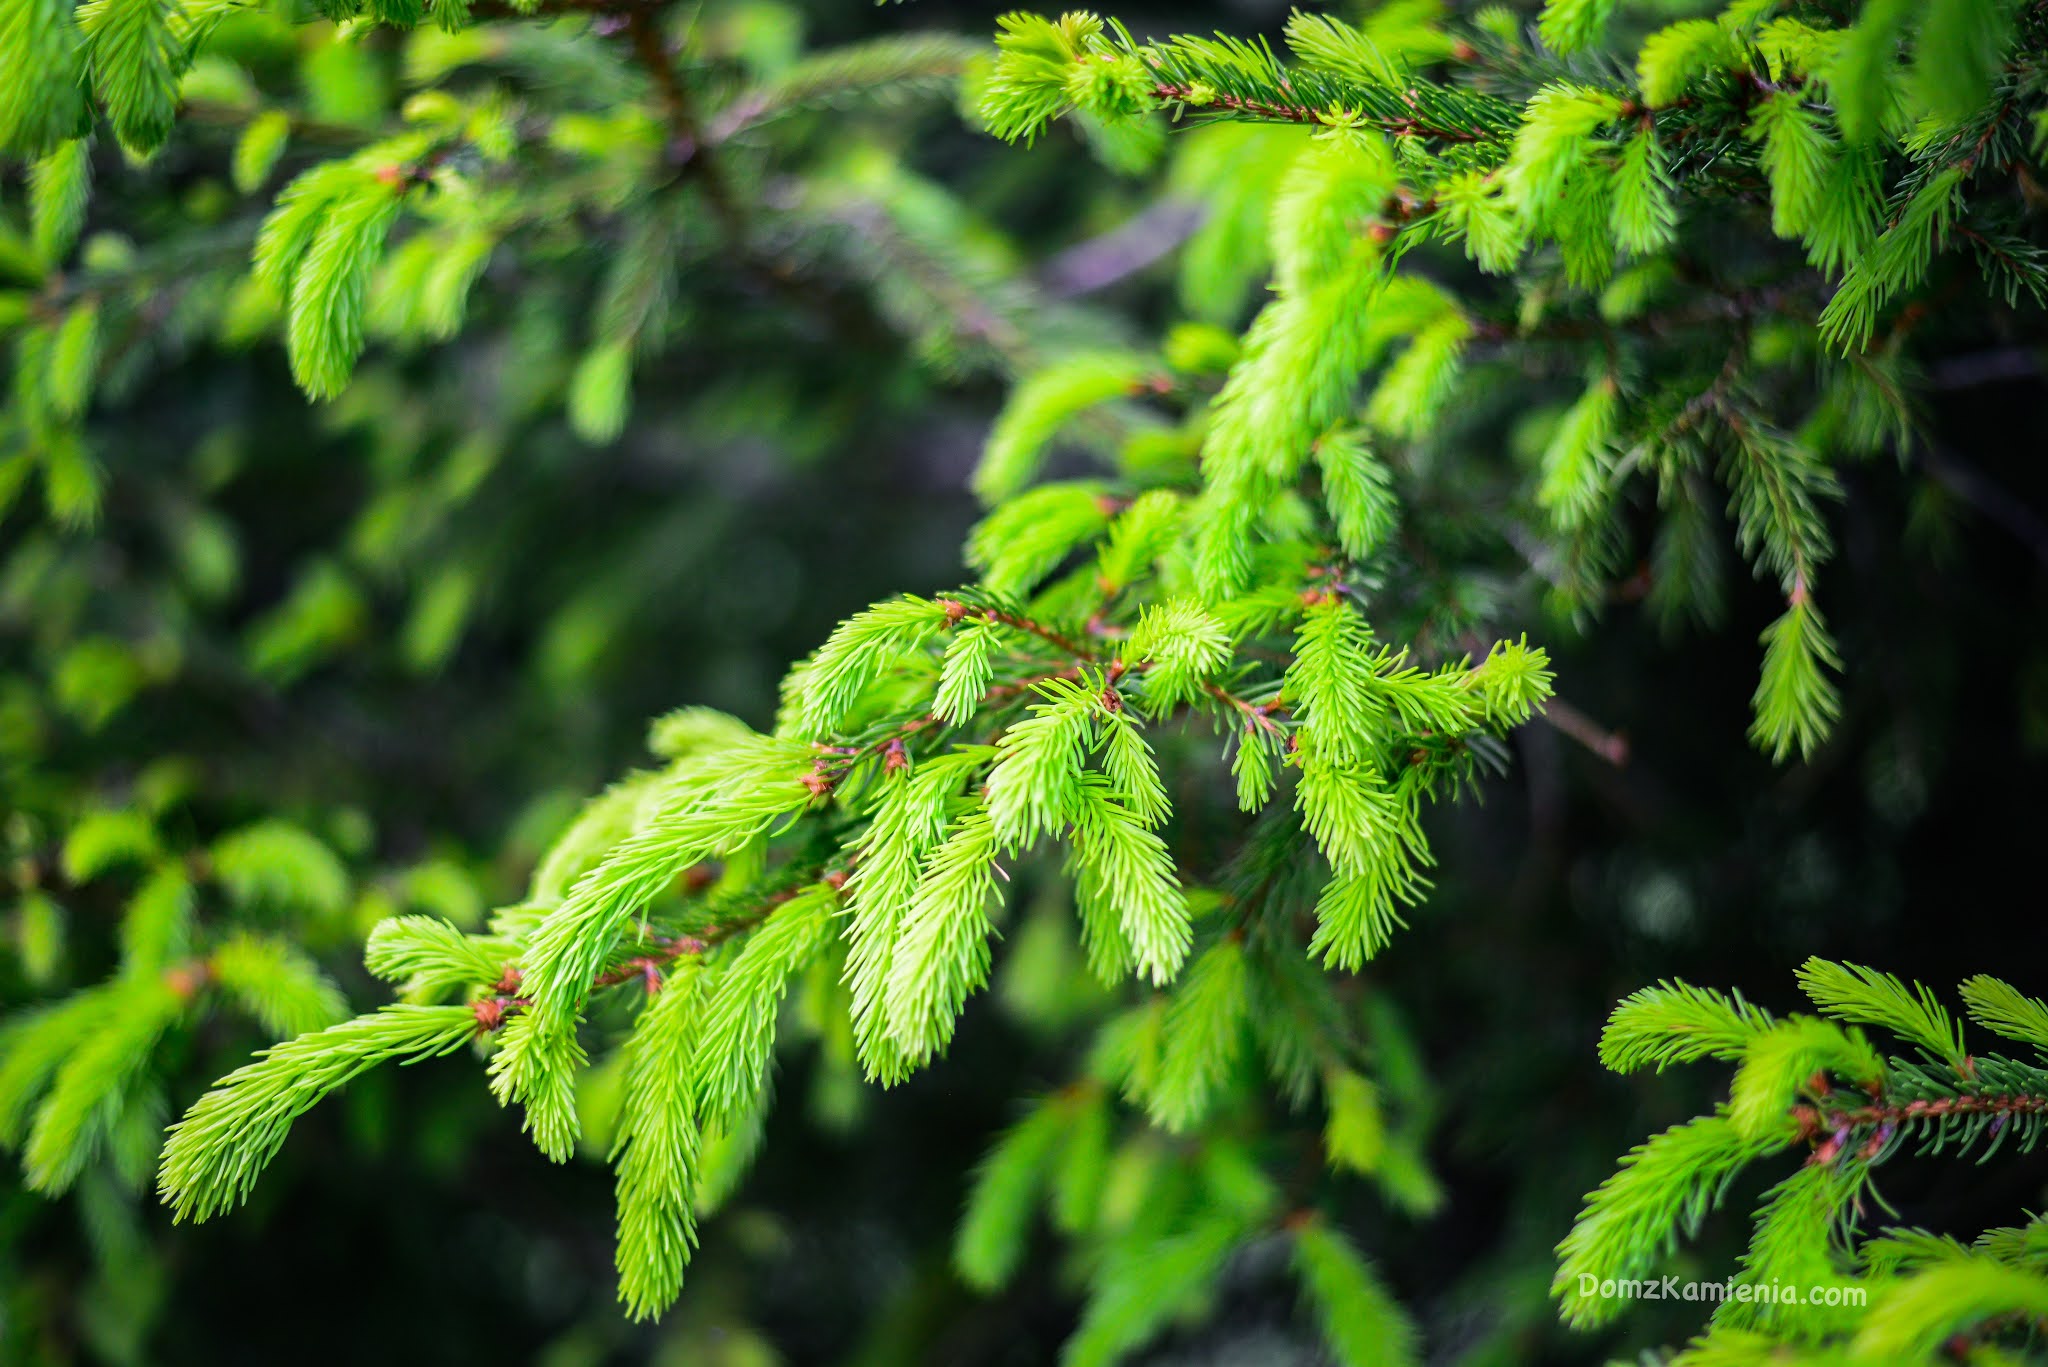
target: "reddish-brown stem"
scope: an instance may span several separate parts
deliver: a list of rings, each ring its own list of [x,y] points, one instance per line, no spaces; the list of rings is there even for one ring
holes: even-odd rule
[[[1853,1108],[1833,1109],[1809,1105],[1794,1106],[1793,1113],[1807,1133],[1829,1133],[1844,1127],[1857,1129],[1953,1116],[1982,1115],[2019,1115],[2048,1113],[2048,1095],[2020,1094],[1977,1094],[1902,1102],[1875,1102]]]
[[[1272,721],[1273,715],[1286,713],[1289,709],[1282,703],[1254,704],[1213,683],[1205,681],[1202,685],[1203,692],[1238,711],[1248,723],[1256,725],[1272,734],[1279,734],[1279,727]],[[1075,679],[1081,674],[1080,666],[1071,666],[1061,670],[1025,678],[1006,684],[994,685],[983,694],[982,702],[998,701],[1024,693],[1051,679]],[[1149,669],[1149,661],[1140,661],[1123,669],[1127,673],[1140,673]],[[915,725],[920,725],[932,719],[925,718]]]
[[[165,969],[163,975],[165,983],[181,1001],[189,1001],[215,979],[215,973],[211,960],[200,958],[177,964]]]
[[[1269,120],[1307,124],[1323,123],[1320,112],[1305,106],[1277,104],[1221,94],[1204,92],[1199,100],[1193,87],[1162,82],[1153,87],[1152,96],[1161,101],[1187,105],[1199,109],[1221,109]],[[1485,135],[1471,130],[1436,126],[1411,117],[1372,120],[1383,131],[1396,136],[1418,136],[1458,143],[1471,143],[1485,140]]]
[[[982,703],[999,701],[1031,691],[1040,684],[1055,679],[1077,679],[1081,672],[1080,666],[1076,665],[1048,673],[1031,676],[1005,684],[992,685],[983,695]]]
[[[1096,652],[1053,629],[1026,617],[990,608],[979,610],[987,619],[1004,624],[1037,636],[1067,653],[1083,659],[1097,659]]]
[[[697,130],[689,99],[674,68],[654,14],[644,7],[635,6],[626,14],[626,33],[637,60],[656,87],[673,133],[689,140],[693,150],[697,137]]]
[[[1205,681],[1202,686],[1204,692],[1238,711],[1245,719],[1247,726],[1256,726],[1272,735],[1280,735],[1280,729],[1272,719],[1273,714],[1287,712],[1287,708],[1282,703],[1254,704],[1233,694],[1214,683]]]
[[[795,897],[800,889],[792,888],[767,897],[752,913],[709,928],[697,935],[680,935],[651,943],[647,951],[595,977],[589,990],[594,992],[635,980],[644,983],[650,995],[661,990],[663,969],[681,957],[702,953],[716,945],[758,926],[782,905]],[[494,1032],[530,1005],[530,998],[510,994],[521,980],[518,968],[508,964],[493,993],[470,1002],[480,1035]],[[836,888],[844,882],[842,876],[828,875],[825,880]]]
[[[1218,108],[1279,121],[1303,123],[1317,123],[1321,121],[1317,112],[1304,106],[1279,105],[1218,94],[1208,95],[1198,101],[1193,87],[1161,82],[1152,91],[1153,98],[1163,101],[1191,105],[1197,108]]]
[[[793,888],[771,895],[754,911],[745,916],[708,928],[701,935],[681,935],[653,942],[647,953],[628,960],[594,979],[591,986],[594,991],[636,980],[649,982],[649,991],[658,990],[658,978],[649,979],[650,970],[656,973],[670,963],[685,956],[702,953],[712,947],[758,926],[779,907],[792,899],[800,889]]]

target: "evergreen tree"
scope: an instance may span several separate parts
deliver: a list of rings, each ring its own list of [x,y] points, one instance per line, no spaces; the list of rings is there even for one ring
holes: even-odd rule
[[[1755,669],[1749,738],[1776,763],[1815,760],[1836,742],[1857,660],[1823,616],[1842,488],[1871,456],[1919,449],[1924,348],[1950,309],[2031,343],[2047,278],[2031,188],[2047,125],[2039,7],[1948,0],[1925,11],[1750,2],[1639,34],[1632,68],[1612,60],[1614,5],[1554,0],[1534,20],[1397,3],[1360,19],[1297,13],[1284,39],[1141,38],[1091,14],[1004,17],[991,55],[939,37],[886,40],[801,59],[737,21],[637,4],[395,7],[328,13],[298,101],[264,92],[262,56],[290,42],[287,18],[241,10],[0,2],[0,140],[32,162],[5,467],[56,522],[88,522],[101,501],[88,447],[99,386],[203,338],[279,337],[298,388],[373,430],[404,410],[393,390],[459,395],[480,352],[501,368],[502,427],[414,478],[415,435],[350,565],[313,566],[248,650],[248,667],[293,675],[346,642],[364,574],[467,503],[459,462],[538,461],[562,429],[603,448],[628,429],[637,381],[743,278],[797,315],[816,305],[843,343],[882,319],[943,376],[1014,378],[970,482],[985,510],[963,549],[972,583],[925,582],[852,615],[785,675],[769,725],[689,706],[653,724],[649,764],[591,798],[496,910],[467,918],[423,894],[368,928],[364,965],[396,999],[354,1018],[301,950],[228,919],[184,930],[196,884],[240,915],[272,898],[330,917],[350,903],[349,875],[315,837],[273,818],[180,847],[152,794],[47,798],[72,883],[138,864],[119,975],[14,1023],[0,1067],[0,1117],[34,1187],[60,1189],[105,1150],[129,1177],[154,1134],[155,1059],[210,983],[283,1040],[227,1074],[169,1129],[156,1180],[179,1220],[220,1216],[246,1199],[303,1114],[377,1065],[466,1052],[545,1156],[603,1153],[613,1168],[618,1298],[636,1320],[676,1300],[706,1219],[734,1196],[772,1127],[779,1060],[805,1041],[813,1113],[844,1116],[945,1061],[988,988],[1060,1037],[1063,1075],[1021,1097],[969,1186],[951,1260],[967,1286],[991,1292],[1019,1275],[1040,1211],[1068,1250],[1083,1304],[1062,1360],[1119,1362],[1245,1282],[1285,1282],[1334,1361],[1421,1361],[1425,1332],[1347,1225],[1356,1182],[1410,1220],[1441,1209],[1439,1094],[1396,993],[1365,970],[1458,863],[1438,858],[1444,806],[1499,781],[1515,730],[1540,715],[1612,759],[1622,744],[1552,698],[1551,640],[1572,648],[1638,597],[1666,622],[1722,623],[1731,547],[1776,600]],[[1719,1056],[1741,1062],[1727,1106],[1647,1143],[1593,1196],[1550,1271],[1568,1323],[1595,1326],[1745,1170],[1803,1142],[1810,1161],[1770,1193],[1735,1286],[1801,1282],[1860,1294],[1802,1307],[1737,1296],[1679,1361],[1919,1361],[2025,1355],[2039,1295],[2024,1228],[1964,1244],[1897,1230],[1846,1248],[1875,1169],[1909,1139],[1976,1149],[2037,1134],[2038,1069],[1971,1053],[1940,1002],[1885,975],[1814,959],[1800,979],[1825,1016],[1776,1018],[1740,998],[1669,983],[1624,1001],[1601,1046],[1617,1069]],[[1152,344],[1025,284],[949,195],[887,160],[802,136],[803,112],[925,91],[963,72],[973,119],[1013,143],[1070,121],[1111,171],[1151,168],[1205,209],[1178,254],[1180,320]],[[104,134],[143,163],[192,125],[234,128],[228,173],[245,194],[283,182],[261,223],[139,246],[95,241],[67,272]],[[410,655],[429,665],[455,647],[484,577],[534,545],[498,538],[456,578],[408,585]],[[63,625],[54,693],[78,721],[148,682],[146,660]],[[1999,981],[1973,978],[1963,996],[1983,1027],[2040,1048],[2045,1008]],[[364,55],[388,50],[415,88],[391,122]],[[1922,1055],[1884,1059],[1860,1026],[1884,1027]],[[610,246],[599,271],[570,247],[593,223]],[[19,923],[53,924],[30,879]],[[58,771],[28,746],[27,782]]]

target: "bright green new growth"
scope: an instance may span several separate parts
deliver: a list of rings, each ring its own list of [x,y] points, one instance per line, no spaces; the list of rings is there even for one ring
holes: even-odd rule
[[[1723,994],[1682,983],[1664,983],[1641,990],[1620,1002],[1600,1037],[1600,1061],[1615,1072],[1629,1072],[1651,1064],[1661,1071],[1666,1065],[1708,1058],[1739,1059],[1750,1041],[1773,1024],[1772,1016],[1744,1000],[1739,993]]]
[[[411,1003],[298,1040],[233,1076],[192,1111],[166,1150],[162,1186],[179,1212],[207,1217],[239,1198],[298,1112],[363,1066],[487,1040],[491,1084],[550,1156],[567,1158],[577,1137],[576,1079],[603,1039],[599,993],[654,994],[623,1041],[624,1097],[615,1131],[621,1296],[633,1316],[656,1314],[676,1296],[703,1211],[758,1142],[791,989],[825,980],[852,1059],[872,1080],[893,1084],[943,1055],[970,997],[989,981],[1013,869],[1065,887],[1088,964],[1104,983],[1157,994],[1105,1026],[1098,1072],[1047,1103],[992,1157],[960,1238],[963,1271],[990,1286],[1014,1270],[1040,1193],[1064,1233],[1117,1247],[1069,1355],[1081,1363],[1130,1350],[1185,1306],[1272,1210],[1271,1184],[1248,1155],[1197,1149],[1184,1198],[1157,1205],[1173,1255],[1158,1262],[1103,1195],[1112,1154],[1141,1154],[1146,1120],[1194,1139],[1237,1104],[1246,1066],[1263,1061],[1302,1102],[1327,1085],[1341,1164],[1413,1199],[1425,1186],[1412,1118],[1387,1115],[1366,1054],[1307,955],[1352,968],[1384,948],[1431,861],[1422,811],[1495,764],[1498,741],[1549,697],[1547,657],[1523,643],[1496,644],[1479,664],[1383,646],[1369,627],[1361,564],[1392,536],[1399,494],[1354,427],[1331,426],[1351,377],[1331,371],[1297,451],[1261,456],[1247,475],[1183,467],[1021,487],[1065,417],[1130,391],[1132,370],[1047,381],[991,440],[996,504],[967,547],[984,582],[949,595],[892,599],[853,616],[788,677],[779,726],[768,736],[699,712],[664,720],[653,739],[667,766],[599,797],[536,871],[530,896],[477,935],[419,916],[387,920],[371,935],[366,963]],[[1174,860],[1172,775],[1221,777],[1227,759],[1239,806],[1262,815],[1266,858],[1308,862],[1319,929],[1298,938],[1279,900],[1217,886]],[[1403,1323],[1347,1243],[1304,1225],[1300,1266],[1310,1302],[1346,1360],[1363,1360],[1355,1313]],[[1259,578],[1220,597],[1204,589],[1237,480],[1290,517],[1257,516],[1228,558]],[[269,267],[287,282],[318,237],[279,211],[267,231]],[[1306,241],[1281,253],[1300,279],[1318,271]],[[1162,1266],[1179,1290],[1154,1295]],[[1120,1118],[1105,1084],[1132,1103]]]
[[[293,1121],[329,1093],[365,1070],[392,1059],[406,1062],[456,1051],[475,1036],[477,1018],[468,1007],[397,1004],[270,1048],[255,1061],[232,1073],[204,1097],[173,1127],[161,1157],[160,1189],[178,1219],[206,1219],[240,1203],[284,1141]]]
[[[238,905],[330,915],[342,910],[350,894],[349,872],[335,854],[315,836],[288,822],[272,820],[236,829],[216,840],[208,852],[208,863],[230,899]]]
[[[1628,1293],[1613,1288],[1656,1276],[1679,1236],[1693,1234],[1743,1170],[1791,1147],[1804,1151],[1804,1162],[1764,1194],[1747,1251],[1702,1336],[1669,1361],[1700,1367],[1723,1363],[1822,1362],[1858,1367],[1953,1360],[2007,1361],[2048,1299],[2038,1249],[2041,1224],[1987,1232],[1972,1245],[1916,1229],[1869,1230],[1867,1222],[1885,1208],[1874,1187],[1886,1162],[1917,1151],[1985,1160],[2008,1141],[2030,1151],[2048,1127],[2048,1007],[1982,975],[1963,984],[1964,1000],[1979,1023],[2033,1046],[2030,1060],[1970,1053],[1959,1024],[1929,989],[1869,968],[1815,958],[1799,970],[1799,986],[1832,1017],[1882,1027],[1915,1050],[1917,1058],[1881,1057],[1856,1033],[1813,1017],[1772,1018],[1742,1000],[1681,983],[1661,984],[1622,1001],[1602,1041],[1602,1059],[1616,1068],[1713,1058],[1737,1061],[1732,1104],[1659,1135],[1625,1156],[1621,1169],[1595,1192],[1564,1243],[1553,1291],[1571,1323],[1596,1324],[1623,1312]]]
[[[368,937],[364,959],[366,968],[375,976],[393,985],[405,1000],[427,1003],[478,982],[491,982],[501,978],[514,961],[515,950],[508,941],[464,934],[449,922],[430,916],[395,916],[378,922]]]
[[[792,977],[825,951],[838,901],[836,891],[826,884],[801,890],[773,911],[740,948],[711,984],[698,1024],[698,1040],[691,1052],[687,1079],[704,1125],[726,1129],[759,1097],[767,1079],[778,1007]]]
[[[1749,1040],[1731,1088],[1729,1115],[1737,1130],[1753,1140],[1777,1136],[1786,1124],[1785,1102],[1788,1079],[1807,1079],[1824,1070],[1861,1080],[1873,1080],[1881,1074],[1882,1063],[1859,1031],[1846,1031],[1826,1020],[1794,1015],[1776,1023]]]
[[[213,981],[269,1034],[285,1039],[332,1025],[348,1014],[347,1001],[311,959],[288,943],[272,938],[243,933],[230,937],[213,951],[208,962]]]
[[[697,1186],[702,1138],[689,1066],[696,1053],[700,1026],[702,971],[696,961],[686,960],[671,974],[640,1017],[623,1050],[627,1078],[610,1157],[617,1168],[618,1260],[621,1299],[634,1319],[656,1314],[677,1296],[697,1236],[692,1201]]]
[[[287,344],[296,381],[315,399],[339,394],[363,348],[370,276],[399,210],[403,173],[381,166],[376,149],[350,162],[327,163],[305,173],[285,189],[258,237],[255,253],[255,277],[287,305]]]
[[[1487,381],[1469,353],[1480,336],[1541,348],[1558,298],[1651,278],[1683,259],[1690,207],[1730,204],[1748,193],[1730,159],[1750,161],[1769,187],[1767,228],[1837,280],[1831,299],[1808,299],[1797,267],[1725,283],[1736,331],[1726,357],[1670,352],[1660,320],[1610,334],[1601,369],[1555,424],[1527,494],[1566,550],[1554,581],[1563,607],[1594,610],[1620,560],[1630,482],[1654,473],[1671,519],[1692,516],[1668,491],[1696,470],[1725,482],[1742,552],[1781,584],[1786,611],[1765,632],[1752,738],[1777,759],[1814,753],[1837,721],[1839,653],[1813,597],[1830,547],[1821,508],[1836,460],[1861,453],[1810,429],[1768,422],[1755,395],[1808,363],[1808,349],[1774,360],[1748,353],[1747,330],[1777,314],[1818,327],[1823,393],[1891,360],[1876,328],[1895,299],[1922,286],[1966,214],[1974,219],[1986,284],[2006,299],[2048,291],[2048,271],[1994,195],[1971,193],[2002,149],[2027,143],[2028,67],[1999,61],[2021,35],[2010,6],[1956,0],[1921,22],[1912,67],[1898,61],[1897,39],[1911,25],[1903,7],[1875,5],[1850,29],[1819,13],[1765,23],[1747,8],[1676,23],[1643,42],[1635,86],[1542,76],[1546,59],[1489,30],[1468,60],[1495,80],[1483,91],[1432,47],[1389,51],[1337,18],[1298,16],[1288,29],[1291,61],[1233,39],[1141,42],[1089,15],[1008,17],[982,111],[1000,136],[1032,137],[1058,116],[1134,120],[1154,115],[1306,125],[1312,132],[1273,192],[1275,296],[1252,323],[1202,442],[1212,490],[1196,513],[1198,585],[1211,597],[1239,591],[1253,570],[1244,550],[1266,500],[1314,445],[1350,446],[1333,428],[1358,376],[1381,368],[1366,417],[1372,430],[1427,448],[1439,415]],[[1450,240],[1489,274],[1522,270],[1506,323],[1480,289],[1461,296],[1403,270],[1404,256]],[[1569,54],[1599,43],[1613,6],[1593,0],[1552,0],[1537,26],[1550,50]],[[1385,533],[1340,463],[1326,484],[1347,550],[1364,555]],[[1644,361],[1656,375],[1647,391],[1623,382]],[[1492,94],[1505,70],[1521,106]],[[1921,118],[1876,118],[1895,102]],[[1677,576],[1665,595],[1700,591]],[[1911,420],[1889,395],[1900,430]]]
[[[1184,1131],[1203,1118],[1236,1060],[1239,1044],[1251,1007],[1248,970],[1241,942],[1227,937],[1215,943],[1193,964],[1164,1021],[1164,1044],[1148,1107],[1154,1120],[1169,1131]]]
[[[1032,481],[1052,445],[1065,428],[1091,408],[1134,393],[1150,370],[1144,358],[1122,354],[1073,356],[1037,373],[1018,386],[987,441],[972,481],[974,490],[985,503],[998,504],[1016,496]]]
[[[2048,1006],[2023,994],[2000,980],[1984,974],[1964,981],[1959,990],[1972,1019],[1994,1033],[2042,1049],[2048,1049]]]
[[[1591,1326],[1623,1312],[1626,1302],[1582,1292],[1583,1281],[1639,1281],[1680,1235],[1694,1233],[1705,1216],[1720,1204],[1736,1175],[1751,1162],[1785,1146],[1785,1137],[1747,1137],[1726,1114],[1715,1114],[1671,1128],[1628,1152],[1619,1171],[1591,1195],[1567,1239],[1559,1245],[1559,1267],[1551,1289],[1563,1302],[1562,1313],[1573,1324]]]
[[[967,995],[984,983],[990,964],[988,903],[995,892],[995,862],[999,841],[993,820],[985,810],[966,815],[924,863],[915,892],[898,927],[887,980],[886,999],[892,1042],[911,1067],[925,1062],[949,1041],[954,1023]]]
[[[1895,976],[1852,965],[1838,964],[1815,957],[1803,964],[1797,976],[1800,987],[1827,1014],[1852,1023],[1878,1026],[1921,1048],[1948,1065],[1960,1067],[1967,1061],[1961,1026],[1926,987],[1917,985],[1910,992]]]

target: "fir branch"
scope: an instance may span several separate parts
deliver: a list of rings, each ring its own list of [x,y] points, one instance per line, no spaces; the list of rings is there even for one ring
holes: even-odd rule
[[[1692,1234],[1710,1210],[1719,1205],[1736,1176],[1746,1165],[1786,1145],[1789,1137],[1748,1135],[1723,1112],[1671,1128],[1625,1155],[1620,1170],[1592,1194],[1568,1237],[1558,1248],[1560,1264],[1551,1289],[1569,1323],[1589,1326],[1612,1320],[1621,1310],[1620,1302],[1597,1295],[1602,1282],[1639,1280],[1680,1233]]]
[[[1669,1064],[1707,1058],[1738,1059],[1753,1038],[1774,1023],[1770,1014],[1747,1002],[1739,993],[1725,994],[1679,982],[1668,982],[1633,993],[1616,1007],[1599,1040],[1602,1063],[1620,1073],[1653,1063],[1660,1071]]]
[[[459,1050],[475,1036],[476,1018],[467,1006],[391,1005],[378,1012],[276,1045],[208,1091],[169,1132],[160,1167],[159,1189],[178,1220],[210,1218],[242,1202],[269,1159],[281,1148],[292,1121],[327,1094],[368,1068],[394,1058],[409,1062]]]
[[[1922,1097],[1896,1102],[1870,1102],[1844,1107],[1832,1107],[1819,1104],[1803,1104],[1792,1108],[1793,1117],[1804,1129],[1823,1134],[1835,1134],[1842,1129],[1895,1131],[1917,1122],[1972,1117],[2018,1117],[2048,1114],[2048,1094],[2010,1093],[1969,1093],[1951,1096]]]

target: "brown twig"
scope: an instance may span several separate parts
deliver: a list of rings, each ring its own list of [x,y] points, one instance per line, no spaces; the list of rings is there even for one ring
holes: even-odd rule
[[[2048,1096],[2025,1094],[1991,1094],[1914,1101],[1896,1104],[1878,1104],[1861,1108],[1851,1114],[1858,1124],[1882,1123],[1957,1115],[1984,1114],[2025,1114],[2048,1113]]]
[[[1550,698],[1536,714],[1554,729],[1616,767],[1626,766],[1629,756],[1629,744],[1625,735],[1602,728],[1587,715],[1560,699]]]
[[[1099,660],[1099,653],[1050,627],[1024,616],[990,607],[972,607],[954,599],[940,599],[939,604],[945,611],[951,626],[972,616],[1004,624],[1037,636],[1065,652],[1083,660]]]
[[[1192,87],[1161,81],[1151,92],[1155,99],[1187,106],[1200,110],[1220,109],[1271,121],[1321,125],[1325,120],[1320,112],[1305,106],[1277,104],[1212,92],[1196,92]],[[1469,129],[1449,128],[1427,124],[1413,117],[1370,119],[1381,131],[1397,136],[1421,136],[1447,142],[1468,143],[1491,140],[1489,136]]]
[[[1233,694],[1212,682],[1205,681],[1202,686],[1204,692],[1238,711],[1244,717],[1248,727],[1256,726],[1271,735],[1281,735],[1281,729],[1272,719],[1274,714],[1289,711],[1283,703],[1254,704]]]
[[[661,991],[664,970],[677,959],[702,953],[727,940],[755,928],[803,889],[797,886],[769,896],[752,913],[708,928],[696,935],[684,934],[653,941],[648,950],[594,977],[588,990],[592,993],[638,979],[650,995]],[[530,999],[516,994],[523,975],[515,966],[509,965],[492,992],[469,1003],[480,1034],[493,1033],[530,1006]],[[823,880],[836,889],[844,883],[844,873],[827,874]]]
[[[1805,1133],[1814,1135],[1834,1133],[1844,1128],[1895,1127],[1903,1123],[1954,1116],[2048,1114],[2048,1096],[2020,1093],[1966,1095],[1895,1103],[1875,1102],[1851,1108],[1834,1109],[1813,1105],[1796,1105],[1791,1111]]]
[[[744,219],[721,162],[712,154],[704,134],[691,91],[679,75],[669,53],[655,9],[642,3],[624,9],[624,31],[636,59],[656,88],[670,135],[669,158],[683,174],[696,180],[729,236],[739,238]]]

